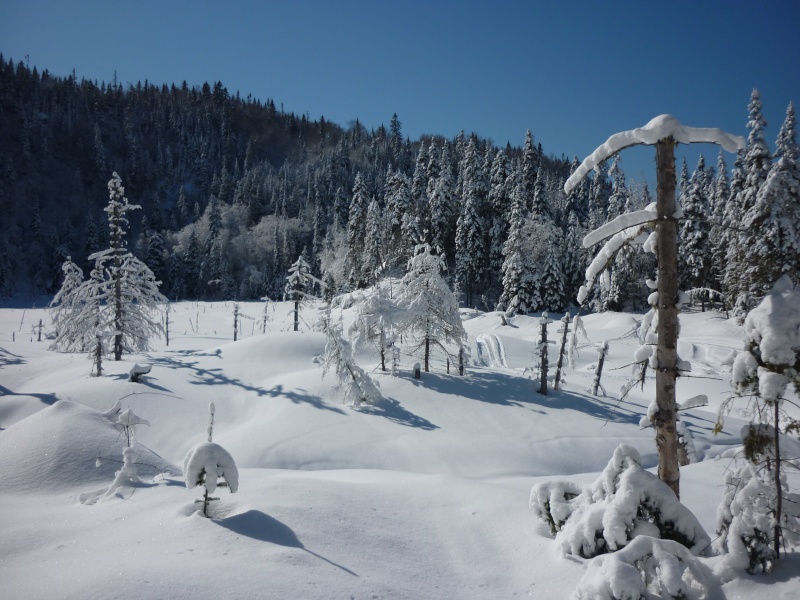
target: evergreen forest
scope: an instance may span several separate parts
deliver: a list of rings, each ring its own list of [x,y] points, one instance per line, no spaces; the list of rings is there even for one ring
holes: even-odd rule
[[[627,181],[619,157],[607,160],[567,196],[562,186],[579,161],[547,154],[531,132],[520,132],[521,146],[496,147],[491,141],[463,132],[451,140],[437,135],[409,140],[396,113],[387,125],[368,130],[357,119],[346,126],[285,111],[273,101],[233,95],[219,82],[200,86],[108,83],[53,75],[0,56],[0,295],[55,294],[63,284],[62,264],[69,258],[87,274],[93,268],[87,257],[108,246],[105,209],[112,172],[119,173],[131,203],[141,206],[129,224],[130,250],[153,271],[168,299],[282,299],[289,269],[302,255],[328,296],[376,284],[382,276],[403,276],[416,248],[424,244],[445,261],[448,281],[463,306],[522,313],[545,310],[561,313],[573,304],[594,252],[581,246],[585,234],[628,211],[643,209],[653,201],[646,184]],[[759,95],[755,89],[749,103],[748,142],[730,169],[721,155],[690,168],[684,162],[677,189],[684,214],[680,231],[681,285],[700,301],[716,301],[743,317],[785,272],[800,279],[800,217],[794,108],[790,105],[773,154],[766,143]],[[590,310],[637,310],[647,306],[646,278],[655,278],[655,257],[630,246],[620,251],[587,300]]]

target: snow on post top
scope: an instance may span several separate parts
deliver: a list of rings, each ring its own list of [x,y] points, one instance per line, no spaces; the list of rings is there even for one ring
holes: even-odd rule
[[[743,137],[729,134],[717,128],[699,128],[683,126],[674,116],[664,114],[656,117],[643,127],[614,134],[610,137],[589,156],[582,163],[564,184],[565,193],[569,193],[587,173],[610,156],[625,148],[636,145],[654,145],[660,140],[671,136],[676,142],[685,144],[696,143],[713,143],[721,145],[727,151],[734,152],[745,147],[745,141]]]

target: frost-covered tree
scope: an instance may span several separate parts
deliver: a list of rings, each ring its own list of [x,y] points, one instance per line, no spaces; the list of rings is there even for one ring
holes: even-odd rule
[[[70,256],[66,260],[61,267],[64,274],[64,279],[61,287],[50,303],[52,309],[51,318],[57,337],[62,330],[65,327],[69,327],[68,321],[76,308],[75,303],[78,302],[75,292],[83,282],[83,271],[72,261]]]
[[[352,345],[342,337],[341,324],[332,322],[330,309],[328,309],[323,320],[322,327],[326,337],[326,344],[324,358],[322,366],[324,376],[333,368],[340,383],[344,387],[345,399],[356,407],[361,406],[364,402],[374,404],[379,402],[383,397],[377,385],[363,369],[356,364]]]
[[[293,331],[299,331],[300,311],[301,305],[315,298],[312,293],[314,284],[323,284],[311,275],[311,268],[303,252],[289,269],[289,274],[286,278],[285,293],[286,299],[294,303],[294,320]]]
[[[445,142],[442,149],[440,170],[437,179],[429,181],[430,229],[430,243],[433,250],[443,256],[446,248],[452,248],[452,237],[451,226],[456,202],[454,186],[450,164],[450,153],[449,144]]]
[[[473,295],[480,284],[486,259],[485,236],[485,225],[482,214],[487,192],[487,185],[482,162],[474,138],[471,138],[467,146],[462,164],[463,174],[463,186],[462,211],[458,219],[456,234],[456,275],[460,289],[464,294],[467,305],[472,305]]]
[[[461,321],[457,300],[442,276],[445,266],[441,257],[431,253],[429,245],[420,245],[409,263],[406,275],[402,278],[402,287],[396,304],[404,312],[402,320],[398,325],[398,333],[408,333],[416,339],[416,349],[423,349],[425,372],[430,371],[430,355],[433,347],[438,347],[449,356],[452,345],[462,349],[466,342],[466,335]]]
[[[762,113],[762,106],[758,90],[754,88],[748,108],[749,110],[747,149],[743,159],[744,182],[741,188],[734,183],[731,190],[738,195],[734,201],[737,211],[736,222],[741,222],[742,215],[748,215],[756,204],[756,198],[770,171],[771,154],[764,137],[764,131],[767,125]],[[752,287],[750,273],[747,268],[747,252],[761,232],[738,228],[738,235],[732,237],[727,259],[727,268],[730,272],[727,279],[733,296],[733,312],[738,321],[742,322],[748,311],[757,303],[758,298],[750,295]]]
[[[369,203],[369,198],[366,186],[360,173],[356,177],[353,189],[352,201],[350,205],[347,235],[349,277],[351,286],[361,287],[366,283],[363,277],[364,269],[364,253],[367,224],[367,214]]]
[[[159,283],[146,265],[127,251],[124,238],[127,221],[125,216],[128,211],[139,207],[128,203],[118,175],[115,173],[109,184],[110,201],[106,210],[109,216],[111,247],[88,257],[96,263],[89,279],[66,293],[57,294],[60,304],[70,306],[70,310],[59,317],[61,328],[53,348],[63,351],[86,351],[94,344],[90,341],[108,333],[113,336],[113,351],[115,360],[121,360],[122,352],[143,351],[149,349],[149,338],[162,333],[161,322],[154,317],[158,307],[167,300],[158,290]],[[75,285],[72,278],[69,285]]]
[[[390,282],[383,281],[368,289],[363,297],[358,303],[356,316],[348,331],[350,337],[356,350],[365,345],[372,345],[379,354],[381,363],[381,370],[386,371],[386,356],[396,344],[395,333],[395,323],[402,319],[396,304],[390,298]]]
[[[489,230],[489,256],[490,272],[497,273],[501,271],[504,260],[503,248],[508,235],[511,206],[510,195],[511,191],[508,186],[510,167],[508,158],[503,150],[498,150],[492,162],[490,174],[490,185],[488,200],[491,207],[491,224]]]
[[[749,288],[747,292],[752,299],[762,298],[777,280],[784,274],[789,275],[796,284],[800,283],[800,166],[797,161],[800,157],[796,137],[796,120],[794,108],[791,103],[787,109],[786,117],[777,139],[776,161],[756,196],[755,203],[745,215],[742,223],[745,231],[754,232],[745,249],[746,263],[745,272]]]
[[[524,226],[525,222],[525,206],[524,189],[521,180],[516,177],[511,195],[511,208],[509,216],[509,227],[508,236],[503,248],[504,261],[502,267],[502,276],[503,290],[499,302],[499,308],[510,314],[526,314],[538,306],[538,298],[534,299],[535,290],[532,282],[525,252]]]
[[[702,154],[699,158],[697,167],[691,176],[682,202],[683,217],[679,231],[679,270],[683,289],[698,289],[699,298],[705,303],[708,296],[705,290],[709,283],[709,275],[711,267],[710,220],[713,216],[710,203],[706,193],[705,161]]]
[[[383,251],[383,245],[385,237],[384,233],[382,212],[378,203],[373,196],[367,210],[364,245],[364,252],[362,260],[362,268],[361,279],[373,286],[376,282],[385,265]]]

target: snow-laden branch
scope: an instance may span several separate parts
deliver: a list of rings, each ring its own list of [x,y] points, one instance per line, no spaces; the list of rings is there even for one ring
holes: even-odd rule
[[[568,179],[564,186],[565,193],[569,193],[587,173],[610,156],[625,148],[636,145],[654,145],[660,140],[671,137],[678,143],[688,144],[693,143],[714,143],[722,146],[726,151],[734,152],[745,147],[745,141],[743,137],[729,134],[717,128],[699,128],[683,126],[675,117],[669,115],[660,115],[652,120],[643,127],[614,134],[608,140],[589,155]]]
[[[631,212],[623,214],[594,230],[586,235],[583,240],[583,247],[588,248],[603,240],[621,232],[626,229],[654,221],[657,219],[656,204],[652,203],[644,210]]]

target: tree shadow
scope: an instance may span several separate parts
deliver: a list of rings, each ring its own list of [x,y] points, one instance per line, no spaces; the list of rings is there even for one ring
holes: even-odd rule
[[[13,366],[19,365],[26,364],[26,360],[24,358],[9,351],[4,348],[0,347],[0,367]]]
[[[306,548],[298,538],[291,528],[271,516],[256,510],[249,510],[243,513],[219,519],[212,521],[238,535],[248,537],[257,541],[266,542],[281,546],[302,550],[353,576],[358,577],[356,573]]]
[[[35,398],[48,405],[53,405],[59,400],[54,393],[49,394],[31,393],[16,393],[2,385],[0,385],[0,397],[5,396],[14,396]]]
[[[363,404],[357,409],[363,414],[383,417],[398,424],[430,431],[440,428],[426,419],[415,414],[404,408],[397,400],[390,398],[385,398],[375,404]]]
[[[336,407],[328,405],[319,397],[306,393],[302,390],[285,391],[281,385],[277,385],[269,390],[249,384],[239,379],[230,377],[226,374],[222,368],[205,368],[200,366],[198,360],[191,360],[191,357],[200,356],[221,356],[219,350],[207,354],[184,351],[179,351],[177,356],[169,356],[152,358],[151,364],[177,370],[182,369],[189,370],[194,379],[188,380],[191,385],[219,385],[234,386],[246,391],[254,393],[258,396],[284,397],[296,404],[304,403],[321,410],[327,410],[344,415],[344,411]]]
[[[565,390],[550,390],[548,395],[540,395],[536,388],[537,384],[528,379],[513,375],[495,371],[471,370],[466,377],[450,376],[431,373],[423,373],[423,378],[415,383],[444,394],[458,395],[464,398],[503,406],[524,407],[544,413],[541,409],[554,410],[573,410],[606,421],[631,424],[638,424],[645,410],[636,404],[634,410],[621,406],[616,401]]]

